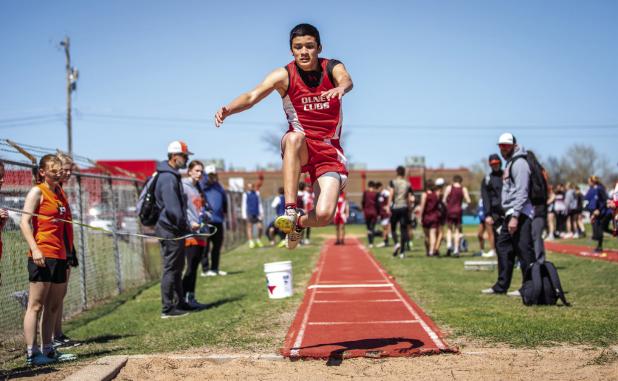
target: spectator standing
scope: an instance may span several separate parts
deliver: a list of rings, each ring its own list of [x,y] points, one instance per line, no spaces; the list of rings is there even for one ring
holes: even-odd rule
[[[275,224],[275,218],[269,224],[267,229],[266,234],[271,246],[275,246],[275,236],[279,236],[280,240],[279,247],[285,247],[285,233],[279,230]],[[271,206],[275,211],[275,216],[277,217],[283,215],[285,212],[285,192],[283,187],[279,187],[278,192],[278,196],[274,197]]]
[[[438,248],[437,240],[440,221],[440,212],[438,207],[440,200],[436,192],[436,187],[432,179],[428,179],[425,185],[426,191],[422,194],[419,213],[421,217],[421,223],[424,231],[426,254],[428,256],[436,256]]]
[[[202,191],[199,182],[203,174],[204,164],[196,160],[192,160],[188,166],[188,177],[182,179],[183,192],[187,200],[187,205],[186,212],[188,225],[191,232],[199,232],[206,231],[204,228],[207,221],[205,209],[206,207]],[[183,293],[185,302],[195,309],[205,307],[196,300],[195,293],[197,274],[198,269],[205,252],[206,242],[204,238],[197,236],[185,238],[185,244],[186,268],[182,280]]]
[[[446,218],[447,226],[447,251],[446,255],[449,256],[452,254],[457,257],[459,256],[460,242],[462,235],[461,229],[463,213],[463,205],[464,200],[468,205],[471,202],[468,190],[462,183],[463,179],[460,175],[455,175],[453,178],[453,183],[446,187],[443,200],[446,206],[447,214]]]
[[[28,306],[24,318],[24,334],[27,347],[27,357],[26,361],[28,365],[43,365],[59,361],[75,360],[77,356],[70,354],[63,354],[53,347],[52,336],[57,314],[62,304],[67,278],[67,257],[68,247],[65,240],[65,230],[69,228],[69,223],[59,220],[67,220],[67,204],[59,185],[62,174],[62,162],[54,155],[49,154],[42,157],[39,163],[39,175],[41,183],[33,187],[27,194],[20,223],[21,231],[30,249],[28,256],[29,290]],[[40,327],[42,352],[37,345],[37,329],[39,325],[38,317],[41,313]]]
[[[439,223],[437,233],[436,243],[434,255],[439,256],[439,251],[444,235],[444,228],[446,224],[446,220],[447,214],[446,206],[443,201],[445,182],[444,178],[437,178],[435,181],[435,186],[434,191],[438,199]]]
[[[576,227],[574,229],[574,215],[576,214],[577,206],[577,202],[575,189],[575,185],[569,182],[565,186],[565,203],[567,207],[566,224],[566,232],[563,238],[579,238]]]
[[[504,218],[504,214],[501,203],[501,196],[503,181],[502,159],[496,154],[491,154],[488,159],[491,171],[483,180],[481,184],[481,195],[483,208],[484,220],[490,247],[490,251],[482,255],[486,257],[492,257],[496,256],[496,251],[495,238],[497,234],[497,229],[502,223]]]
[[[588,179],[589,189],[584,199],[588,202],[587,209],[590,213],[590,217],[593,231],[592,238],[593,240],[597,241],[597,246],[594,250],[595,253],[601,253],[603,250],[604,231],[610,232],[609,228],[609,224],[612,215],[611,211],[607,206],[608,197],[606,189],[597,176],[592,176]]]
[[[383,242],[377,245],[376,247],[388,247],[389,245],[390,230],[391,226],[390,221],[391,214],[390,203],[390,192],[386,190],[381,182],[376,182],[376,188],[378,195],[377,201],[379,210],[378,214],[383,233]]]
[[[258,247],[259,248],[263,247],[261,239],[263,228],[263,208],[260,194],[253,183],[247,183],[247,191],[243,193],[241,207],[241,216],[246,222],[247,236],[249,240],[248,243],[250,248]],[[257,233],[257,237],[254,237],[254,227]]]
[[[367,188],[363,193],[361,203],[363,209],[363,213],[366,225],[367,231],[367,235],[369,249],[375,247],[373,245],[375,234],[375,227],[377,222],[378,216],[378,195],[375,189],[375,183],[371,179],[368,183]]]
[[[55,348],[62,347],[71,347],[81,345],[64,334],[62,326],[64,297],[66,296],[72,268],[77,268],[79,264],[75,248],[73,226],[71,223],[66,225],[64,240],[67,247],[67,280],[64,285],[63,295],[63,299],[56,317],[52,339],[53,344]],[[61,153],[56,156],[61,160],[62,170],[59,186],[63,198],[68,201],[68,198],[63,187],[70,179],[74,166],[74,162],[71,156]],[[69,203],[67,201],[67,220],[72,222],[72,211]]]
[[[534,260],[534,254],[531,227],[534,211],[529,195],[531,169],[526,158],[526,151],[524,147],[519,145],[513,135],[509,133],[504,133],[499,138],[498,143],[502,157],[507,161],[505,168],[501,198],[502,208],[505,212],[505,218],[496,240],[499,277],[493,288],[483,290],[483,293],[492,294],[506,294],[510,286],[516,257],[520,259],[522,274]],[[508,296],[520,296],[520,291],[508,292]]]
[[[409,238],[408,233],[408,226],[410,223],[410,212],[414,203],[412,190],[409,183],[405,178],[405,169],[402,165],[396,168],[396,178],[390,182],[390,198],[392,203],[391,210],[391,232],[394,244],[393,257],[398,255],[404,259]],[[400,233],[400,240],[398,240],[397,233],[397,225],[399,225]]]
[[[548,176],[544,168],[542,167],[533,151],[527,151],[527,155],[529,162],[533,162],[542,172],[542,177],[545,183],[545,189],[548,191],[540,198],[531,200],[534,210],[534,214],[531,226],[531,233],[533,242],[534,254],[535,260],[541,262],[545,261],[545,253],[543,236],[543,232],[546,227],[547,222],[548,212],[549,187],[547,182]]]
[[[217,173],[214,165],[209,165],[205,167],[206,176],[200,181],[200,185],[204,193],[204,198],[212,213],[210,224],[216,228],[216,232],[211,236],[208,237],[206,250],[202,262],[202,271],[201,276],[224,276],[228,274],[224,271],[220,270],[220,260],[221,250],[224,239],[224,224],[228,209],[227,196],[225,191],[219,182]]]
[[[345,193],[341,192],[338,198],[336,210],[333,220],[336,228],[336,240],[335,245],[345,245],[345,225],[349,216],[349,206],[347,201],[345,197]]]
[[[173,141],[168,146],[168,160],[159,162],[157,166],[157,176],[155,190],[155,199],[160,211],[159,217],[155,227],[155,234],[165,239],[160,240],[162,262],[162,274],[161,285],[162,311],[161,318],[170,318],[182,316],[195,309],[185,302],[182,283],[182,274],[185,263],[185,239],[178,239],[191,231],[187,217],[187,204],[179,170],[186,168],[189,155],[193,155],[183,141]]]

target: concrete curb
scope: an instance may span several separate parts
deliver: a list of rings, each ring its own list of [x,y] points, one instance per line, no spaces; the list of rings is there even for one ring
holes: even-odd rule
[[[128,360],[128,356],[107,356],[97,360],[89,365],[88,365],[64,379],[66,381],[108,381],[113,380],[120,371],[126,364]]]
[[[101,358],[77,371],[63,380],[66,381],[109,381],[114,379],[126,364],[128,360],[160,359],[183,360],[203,360],[221,363],[241,359],[269,361],[287,361],[285,357],[275,354],[213,354],[211,355],[141,355],[119,356],[108,356]]]
[[[129,359],[152,359],[161,358],[175,360],[204,360],[216,362],[224,362],[241,359],[271,361],[285,361],[286,358],[277,354],[222,354],[200,355],[162,355],[136,355],[128,356]]]

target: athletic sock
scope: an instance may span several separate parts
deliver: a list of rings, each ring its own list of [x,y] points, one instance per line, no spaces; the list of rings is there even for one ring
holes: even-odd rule
[[[285,209],[295,209],[297,208],[297,204],[295,203],[286,203],[285,205]]]
[[[33,345],[33,346],[28,345],[27,348],[27,355],[28,357],[32,357],[34,353],[40,352],[39,351],[39,349],[37,345]]]

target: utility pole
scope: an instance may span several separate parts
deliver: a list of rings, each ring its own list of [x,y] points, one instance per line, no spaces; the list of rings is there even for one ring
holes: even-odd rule
[[[75,68],[71,67],[70,52],[70,40],[67,35],[64,40],[59,44],[64,47],[66,59],[66,67],[67,89],[67,130],[68,148],[67,150],[69,155],[73,155],[72,136],[72,94],[76,89],[77,82],[79,71]]]

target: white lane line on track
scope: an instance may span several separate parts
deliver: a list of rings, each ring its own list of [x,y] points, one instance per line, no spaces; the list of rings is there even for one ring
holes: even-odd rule
[[[299,330],[295,341],[292,348],[300,348],[302,343],[307,326],[308,320],[312,305],[315,299],[316,291],[313,291],[310,296],[309,302]],[[321,262],[319,265],[317,274],[316,279],[317,284],[320,280],[326,259],[325,251],[328,246],[324,245],[320,253],[320,257]],[[291,349],[290,354],[291,357],[299,357],[299,349]]]
[[[402,302],[398,299],[380,299],[366,300],[360,299],[362,300],[314,300],[314,303],[367,303],[371,303],[390,302]]]
[[[364,290],[363,293],[393,293],[395,292],[392,288],[390,289],[384,290],[376,289],[372,289]],[[341,294],[342,292],[343,291],[337,290],[319,290],[319,289],[315,292],[318,294]]]
[[[380,284],[343,284],[333,285],[317,284],[309,286],[308,289],[321,289],[344,288],[376,288],[389,287],[393,287],[393,283],[384,283]]]
[[[388,320],[386,321],[370,321],[356,322],[352,321],[344,322],[309,322],[308,324],[311,326],[318,326],[341,325],[358,325],[381,324],[410,324],[419,323],[419,320]]]
[[[393,289],[396,293],[398,297],[412,315],[413,315],[414,319],[418,320],[421,326],[429,336],[439,349],[446,349],[446,345],[434,331],[428,326],[426,322],[422,320],[418,314],[414,309],[403,297],[397,288],[393,287]],[[386,277],[378,264],[371,254],[365,248],[362,244],[357,245],[365,254],[369,258],[371,262],[374,266],[382,275],[385,281],[388,281],[387,277]]]
[[[320,283],[325,284],[346,284],[350,282],[351,281],[326,281],[324,280]],[[381,283],[384,281],[381,279],[377,280],[363,280],[361,281],[365,284]]]

